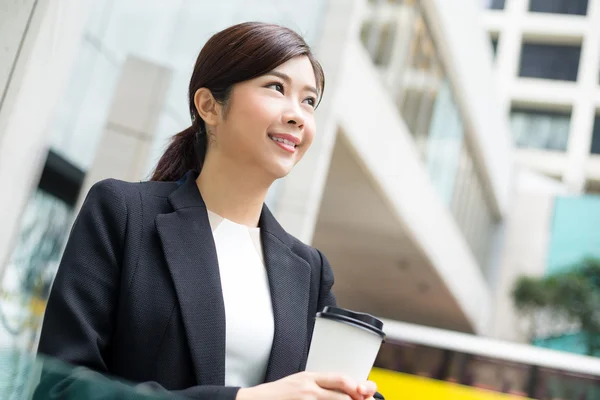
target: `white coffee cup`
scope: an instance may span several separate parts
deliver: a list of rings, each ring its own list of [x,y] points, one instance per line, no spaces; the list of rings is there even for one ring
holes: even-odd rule
[[[372,368],[381,345],[385,337],[382,321],[368,314],[355,312],[336,307],[326,307],[323,311],[317,314],[305,371],[325,373],[337,373],[345,375],[359,382],[363,382],[367,379]]]

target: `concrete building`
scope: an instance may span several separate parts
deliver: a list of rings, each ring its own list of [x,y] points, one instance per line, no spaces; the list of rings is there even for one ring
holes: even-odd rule
[[[493,54],[485,30],[480,27],[480,0],[365,1],[361,0],[314,0],[301,2],[273,0],[203,2],[184,0],[157,2],[150,8],[145,0],[84,2],[56,1],[16,3],[21,25],[11,31],[12,47],[31,42],[29,50],[14,51],[8,65],[2,56],[0,75],[13,101],[0,107],[0,175],[5,189],[13,197],[3,196],[0,257],[5,290],[30,290],[34,297],[45,296],[78,205],[92,183],[108,176],[132,181],[146,179],[170,136],[189,125],[185,92],[197,52],[212,33],[243,20],[262,20],[284,24],[302,32],[315,49],[327,75],[326,95],[317,113],[318,134],[311,149],[290,176],[276,183],[267,201],[282,225],[300,239],[313,244],[326,254],[336,273],[336,292],[340,305],[388,318],[485,335],[492,329],[495,284],[499,275],[504,221],[510,201],[512,176],[512,150],[508,119],[498,103],[492,68]],[[40,71],[42,48],[47,48],[46,24],[57,26],[51,43],[63,52],[52,69]],[[31,103],[41,89],[43,96]],[[76,2],[80,12],[71,11]]]
[[[600,0],[494,0],[486,2],[488,7],[482,18],[495,50],[495,76],[501,111],[510,117],[516,148],[515,159],[517,174],[512,210],[507,223],[507,239],[496,301],[498,308],[493,331],[498,337],[514,340],[525,340],[527,336],[515,328],[518,319],[510,303],[510,290],[517,275],[543,275],[563,270],[589,256],[600,257],[600,241],[597,230],[600,214],[600,199],[597,195],[600,182]],[[574,335],[556,333],[549,337],[541,337],[539,342],[550,347],[581,352],[583,347],[573,342]]]
[[[600,180],[600,120],[597,116],[597,110],[600,106],[598,82],[600,67],[600,3],[596,1],[578,0],[544,1],[540,0],[492,1],[493,8],[484,14],[484,23],[494,42],[496,49],[495,73],[503,110],[510,113],[515,142],[518,148],[516,159],[519,165],[524,165],[564,182],[572,193],[580,193],[588,189],[595,190]]]

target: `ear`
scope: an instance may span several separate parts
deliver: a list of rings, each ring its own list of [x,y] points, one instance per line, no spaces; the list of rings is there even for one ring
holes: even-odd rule
[[[215,126],[219,121],[220,116],[221,112],[221,106],[214,98],[210,90],[206,88],[200,88],[195,92],[194,99],[194,103],[197,110],[201,118],[202,118],[206,125]]]

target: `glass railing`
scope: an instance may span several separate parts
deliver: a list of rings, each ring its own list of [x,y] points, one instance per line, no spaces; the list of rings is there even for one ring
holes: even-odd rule
[[[12,349],[2,349],[0,353],[0,398],[4,400],[44,400],[48,399],[59,400],[116,400],[168,399],[181,397],[165,390],[159,390],[148,385],[137,385],[126,382],[120,379],[115,379],[83,367],[74,367],[54,359],[37,356],[29,352]]]

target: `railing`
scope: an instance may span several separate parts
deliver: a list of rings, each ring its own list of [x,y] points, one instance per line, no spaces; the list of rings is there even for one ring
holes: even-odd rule
[[[479,264],[487,276],[488,271],[486,267],[489,261],[489,256],[497,226],[497,221],[490,207],[490,203],[487,198],[488,192],[483,186],[479,172],[475,167],[471,150],[468,144],[464,142],[461,152],[460,161],[455,183],[451,205],[451,211],[456,221]]]

